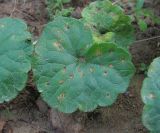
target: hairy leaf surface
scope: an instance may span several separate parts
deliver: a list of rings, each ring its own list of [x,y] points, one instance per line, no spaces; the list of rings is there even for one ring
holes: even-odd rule
[[[82,15],[87,26],[88,25],[90,27],[96,36],[107,35],[108,32],[113,32],[114,34],[114,41],[112,40],[114,42],[120,47],[127,48],[133,42],[134,38],[134,32],[133,28],[131,24],[131,19],[129,16],[125,15],[123,9],[119,6],[115,5],[111,2],[107,0],[102,0],[104,1],[97,1],[93,2],[87,7],[82,11]],[[108,41],[109,40],[104,38],[104,40],[100,40],[104,42]]]
[[[85,112],[94,110],[98,106],[108,106],[112,104],[116,99],[119,93],[124,93],[128,86],[129,81],[132,76],[134,72],[134,68],[131,62],[131,58],[129,54],[122,49],[117,47],[115,44],[109,43],[93,44],[91,33],[80,21],[72,18],[68,18],[58,17],[54,21],[49,23],[45,28],[42,35],[39,40],[35,50],[36,54],[35,58],[34,70],[33,68],[38,89],[41,93],[44,99],[51,107],[56,108],[61,111],[66,113],[70,113],[75,111],[78,109]]]
[[[0,103],[11,100],[11,99],[15,98],[18,94],[25,86],[27,79],[28,72],[31,68],[31,64],[29,60],[29,55],[31,55],[32,51],[31,44],[30,44],[28,39],[32,38],[31,37],[30,33],[27,31],[27,27],[25,23],[22,21],[17,19],[7,18],[4,18],[0,19]]]
[[[159,133],[160,131],[160,105],[160,71],[160,58],[156,58],[151,65],[148,71],[148,76],[144,81],[141,94],[142,96],[143,101],[145,104],[144,110],[143,113],[143,122],[146,127],[152,132],[155,133]]]

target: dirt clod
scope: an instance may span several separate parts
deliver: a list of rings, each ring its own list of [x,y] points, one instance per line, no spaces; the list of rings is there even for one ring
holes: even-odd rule
[[[40,96],[36,101],[36,105],[37,105],[40,112],[43,113],[47,113],[48,109],[48,106],[41,98]]]
[[[72,114],[65,114],[53,109],[52,108],[50,112],[50,116],[52,123],[53,127],[59,132],[66,133],[84,133],[83,129],[84,129],[83,121],[79,121],[76,119],[74,119],[74,115]]]

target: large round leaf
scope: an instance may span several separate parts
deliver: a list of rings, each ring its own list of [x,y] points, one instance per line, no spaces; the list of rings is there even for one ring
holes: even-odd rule
[[[131,22],[131,18],[128,16],[124,14],[124,12],[120,6],[115,5],[111,2],[108,0],[105,0],[101,1],[97,1],[93,2],[82,11],[82,15],[84,20],[86,23],[92,30],[96,41],[98,40],[101,42],[111,41],[116,43],[119,47],[128,48],[129,45],[133,42],[134,38],[134,31]],[[114,36],[111,37],[113,38],[108,39],[108,35],[107,33],[109,32],[113,32]],[[102,40],[102,37],[101,36],[105,36]],[[114,37],[114,41],[113,39]]]
[[[3,103],[4,101],[8,101],[16,97],[19,92],[20,91],[24,88],[27,80],[27,74],[30,69],[31,69],[31,65],[29,60],[28,58],[32,51],[31,48],[31,44],[30,44],[28,39],[32,38],[31,37],[31,36],[27,30],[27,28],[26,24],[22,21],[17,19],[7,18],[3,18],[1,19],[0,20],[0,103]]]
[[[154,133],[159,133],[160,131],[160,126],[159,128],[160,122],[160,89],[160,58],[158,58],[154,60],[150,67],[148,71],[148,76],[144,81],[141,94],[142,96],[143,101],[145,104],[144,110],[143,113],[143,122],[146,127]]]
[[[134,68],[129,55],[123,49],[117,48],[115,44],[108,43],[98,44],[93,45],[92,37],[90,31],[79,21],[75,19],[71,18],[66,18],[58,17],[54,21],[49,23],[45,28],[39,40],[35,50],[36,54],[35,58],[36,58],[33,71],[34,73],[38,89],[44,99],[51,107],[56,108],[61,111],[67,113],[75,112],[78,108],[82,111],[90,111],[94,110],[98,106],[108,106],[112,104],[116,99],[118,94],[125,92],[128,86],[130,78],[131,78],[134,72]]]

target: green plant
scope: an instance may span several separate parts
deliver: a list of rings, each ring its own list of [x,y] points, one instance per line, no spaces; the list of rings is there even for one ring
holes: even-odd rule
[[[72,1],[70,0],[47,0],[47,7],[50,18],[52,19],[56,16],[66,16],[64,17],[70,16],[74,9],[75,8],[70,7],[64,8],[63,4],[66,4]]]
[[[131,23],[132,22],[130,17],[124,14],[124,13],[123,9],[119,6],[115,4],[114,4],[108,0],[104,0],[102,1],[97,1],[93,2],[82,11],[82,15],[85,23],[90,27],[93,32],[93,34],[95,42],[105,42],[107,41],[116,43],[118,46],[126,49],[134,40],[134,30]]]
[[[138,0],[137,5],[136,3],[136,8],[134,8],[132,16],[133,15],[134,15],[137,22],[141,30],[144,31],[147,29],[148,25],[146,21],[148,18],[152,23],[156,24],[160,24],[160,18],[158,16],[154,15],[154,12],[152,10],[144,8],[142,8],[144,3],[144,0]]]
[[[126,9],[126,13],[130,15],[132,19],[133,22],[137,22],[138,25],[141,31],[146,31],[148,27],[149,22],[151,24],[160,24],[160,18],[154,14],[154,11],[148,8],[143,8],[144,2],[144,0],[128,0],[128,2],[126,2],[126,4],[123,2],[118,3],[124,8],[129,6],[130,7],[129,11],[128,9]]]
[[[94,110],[98,106],[109,106],[113,104],[119,94],[125,92],[131,78],[134,73],[134,67],[131,61],[131,57],[129,53],[112,42],[95,43],[92,38],[92,34],[89,28],[85,26],[82,21],[71,18],[57,17],[46,26],[37,44],[33,47],[31,44],[31,36],[27,29],[26,25],[22,20],[9,18],[0,19],[0,56],[1,60],[0,65],[0,103],[11,100],[17,96],[20,91],[24,88],[28,77],[28,72],[32,69],[38,90],[46,102],[52,107],[66,113],[70,113],[75,111],[78,109],[85,112]]]
[[[128,86],[130,79],[134,73],[134,67],[131,60],[129,53],[112,43],[93,43],[92,35],[89,29],[83,25],[83,23],[78,20],[71,18],[57,17],[54,21],[49,23],[45,28],[41,36],[35,49],[35,59],[33,71],[35,76],[37,87],[43,98],[51,107],[56,108],[61,111],[66,113],[70,113],[75,111],[78,109],[85,112],[94,110],[98,106],[108,106],[112,104],[116,99],[119,93],[125,92]]]
[[[30,33],[27,30],[27,28],[26,24],[22,21],[17,19],[7,18],[3,18],[1,19],[0,20],[0,67],[0,103],[11,100],[17,96],[19,92],[20,91],[24,88],[27,80],[28,74],[27,74],[30,69],[31,71],[31,64],[29,58],[32,53],[32,49],[30,41],[31,37]]]
[[[160,106],[159,108],[160,100],[160,70],[159,72],[160,64],[160,57],[154,60],[150,66],[148,72],[148,77],[144,80],[141,95],[142,95],[142,99],[145,105],[144,107],[143,114],[143,122],[146,127],[152,132],[150,133],[159,133],[160,131],[160,126],[159,128],[160,122]]]
[[[147,75],[147,71],[149,66],[147,64],[143,63],[141,63],[139,69],[142,73],[143,71],[145,75]]]

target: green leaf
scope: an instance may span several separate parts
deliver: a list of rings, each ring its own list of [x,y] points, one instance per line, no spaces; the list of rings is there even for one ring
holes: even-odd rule
[[[140,19],[138,20],[138,24],[139,26],[141,31],[146,31],[148,27],[146,22],[144,20]]]
[[[105,33],[106,31],[110,30],[111,26],[112,28],[113,26],[119,19],[119,14],[120,16],[123,12],[122,8],[118,7],[120,6],[112,5],[112,3],[110,1],[106,0],[102,1],[97,1],[90,3],[90,5],[83,9],[85,10],[82,11],[82,15],[84,19],[90,26],[96,30],[101,33]]]
[[[109,42],[114,42],[115,40],[115,34],[112,32],[107,32],[107,33],[102,35],[95,33],[93,34],[93,38],[96,43],[100,43]]]
[[[136,10],[138,10],[142,8],[144,4],[144,0],[137,0],[136,6]]]
[[[74,8],[66,8],[68,9],[57,10],[54,17],[58,16],[62,16],[67,17],[71,16],[71,15],[74,10]]]
[[[143,112],[143,122],[146,127],[152,132],[155,133],[159,133],[160,131],[160,126],[159,128],[160,122],[160,106],[159,108],[160,102],[160,70],[159,72],[160,64],[160,57],[155,59],[149,68],[148,73],[148,77],[144,80],[141,94],[143,102],[145,103],[145,106]]]
[[[154,14],[154,11],[149,9],[144,9],[139,11],[141,11],[141,16],[147,17],[151,19],[152,22],[156,24],[160,24],[160,17]]]
[[[129,54],[122,49],[111,43],[107,43],[97,44],[93,45],[93,42],[90,30],[86,27],[78,20],[72,18],[68,18],[58,17],[54,21],[49,23],[45,28],[39,40],[35,50],[36,53],[33,71],[35,76],[37,87],[43,98],[51,107],[56,108],[61,111],[66,113],[70,113],[75,111],[78,109],[85,112],[94,110],[98,106],[108,106],[114,103],[119,93],[125,92],[128,86],[130,79],[134,72],[134,67],[131,62],[131,58]]]
[[[28,72],[31,68],[31,64],[29,59],[29,55],[31,55],[32,51],[31,45],[29,41],[30,38],[31,40],[31,36],[30,34],[27,30],[27,28],[26,24],[22,21],[18,19],[7,18],[3,18],[1,19],[0,20],[0,67],[0,103],[11,100],[11,99],[15,98],[18,94],[25,86],[27,79]]]
[[[71,0],[62,0],[62,3],[67,3],[71,2]]]
[[[113,32],[114,35],[115,33],[115,38],[112,40],[115,40],[114,43],[118,44],[119,47],[126,48],[134,41],[134,30],[131,23],[131,19],[129,16],[125,15],[123,9],[116,5],[113,5],[112,2],[111,2],[107,0],[102,0],[104,1],[97,1],[93,2],[82,11],[82,14],[85,24],[90,27],[93,33],[93,35],[99,34],[98,36],[101,38],[97,39],[97,40],[103,39],[100,37],[104,35],[106,36],[108,32]],[[106,42],[105,37],[104,40],[102,40],[100,41]]]

